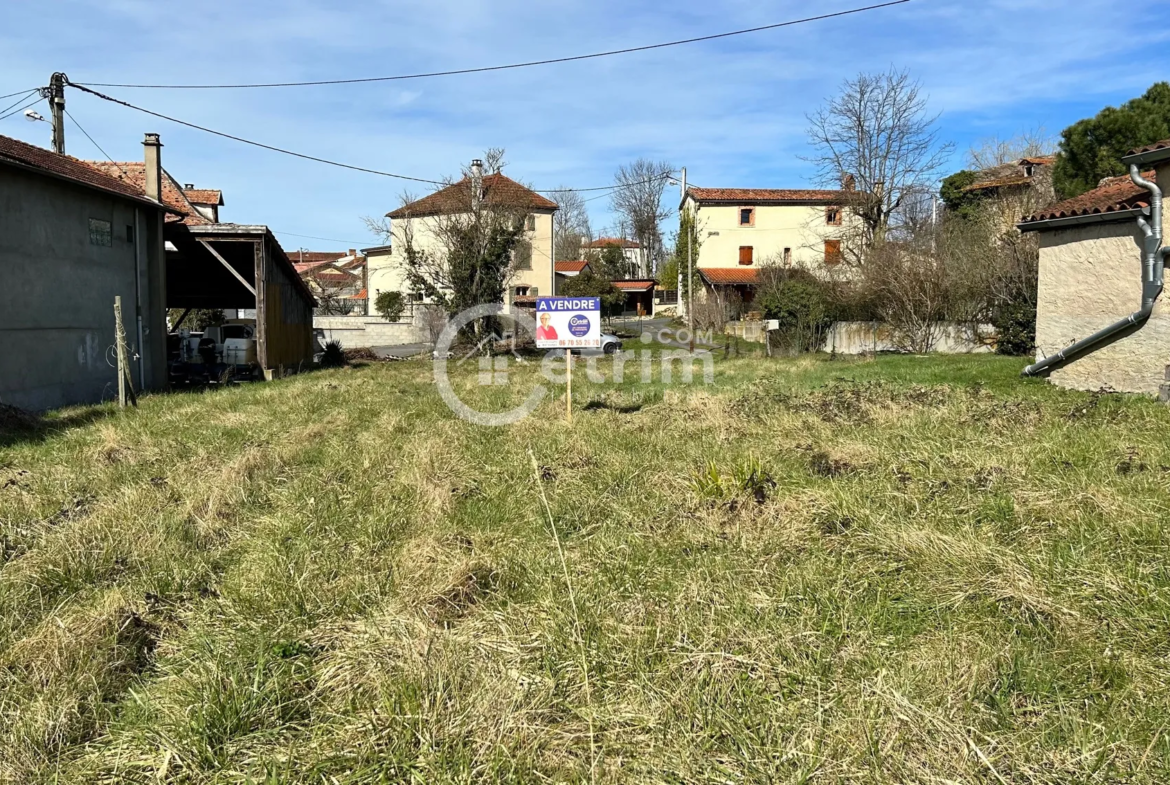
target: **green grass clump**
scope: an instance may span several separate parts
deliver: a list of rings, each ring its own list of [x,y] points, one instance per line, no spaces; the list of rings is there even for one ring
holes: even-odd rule
[[[1170,411],[1146,398],[1071,392],[1017,376],[1022,362],[993,356],[769,359],[717,355],[714,385],[641,384],[632,361],[621,385],[574,377],[575,413],[568,426],[558,389],[528,419],[507,428],[477,427],[456,418],[437,396],[428,362],[368,364],[203,393],[148,396],[136,412],[92,407],[59,412],[0,434],[0,782],[815,782],[1156,783],[1170,780],[1170,570],[1166,522],[1170,499]],[[539,364],[511,364],[508,385],[480,386],[476,362],[451,372],[463,400],[502,411],[525,399]]]

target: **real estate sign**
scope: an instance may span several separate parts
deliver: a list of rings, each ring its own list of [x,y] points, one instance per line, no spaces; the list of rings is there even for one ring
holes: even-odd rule
[[[600,348],[601,342],[600,297],[538,297],[536,311],[537,322],[536,345],[538,349],[563,349]]]

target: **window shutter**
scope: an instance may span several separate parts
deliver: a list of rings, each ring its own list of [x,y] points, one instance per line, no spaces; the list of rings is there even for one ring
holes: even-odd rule
[[[751,265],[753,262],[753,247],[749,246],[743,246],[739,248],[739,265]]]
[[[826,240],[824,244],[825,256],[825,264],[830,265],[835,265],[841,261],[841,240]]]

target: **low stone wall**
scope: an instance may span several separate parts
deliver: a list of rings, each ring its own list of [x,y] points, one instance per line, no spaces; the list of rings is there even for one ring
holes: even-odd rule
[[[752,321],[732,321],[727,323],[725,327],[725,333],[748,341],[764,343],[764,327],[765,323],[757,320]]]
[[[427,342],[423,329],[415,322],[387,322],[379,317],[359,316],[314,316],[314,328],[323,332],[322,341],[338,340],[344,348],[365,348]]]
[[[878,322],[837,322],[829,329],[822,347],[822,351],[844,354],[859,354],[894,351],[899,350],[892,339],[892,332],[888,325]],[[994,351],[992,347],[972,339],[963,327],[953,324],[940,325],[938,337],[930,349],[932,353],[952,354],[983,353]],[[984,325],[984,331],[989,334],[993,331],[991,325]]]

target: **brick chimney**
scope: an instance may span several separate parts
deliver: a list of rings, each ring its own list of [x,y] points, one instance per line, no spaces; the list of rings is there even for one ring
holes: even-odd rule
[[[162,186],[161,147],[163,146],[157,133],[146,133],[143,141],[144,149],[145,173],[144,192],[147,197],[161,204],[162,200],[161,190]]]

